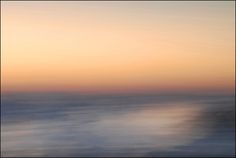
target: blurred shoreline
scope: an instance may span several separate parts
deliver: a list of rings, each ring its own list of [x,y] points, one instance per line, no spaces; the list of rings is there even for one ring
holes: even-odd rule
[[[75,93],[16,93],[2,96],[1,117],[1,144],[1,155],[6,156],[115,156],[221,156],[235,156],[235,98],[234,94],[172,94],[125,94],[87,95]]]

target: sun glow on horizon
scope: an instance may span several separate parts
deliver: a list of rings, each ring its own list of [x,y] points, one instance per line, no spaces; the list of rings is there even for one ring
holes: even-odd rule
[[[232,91],[235,87],[235,2],[78,2],[6,2],[1,2],[1,46],[1,83],[2,91],[98,91],[150,91],[154,90],[163,91]]]

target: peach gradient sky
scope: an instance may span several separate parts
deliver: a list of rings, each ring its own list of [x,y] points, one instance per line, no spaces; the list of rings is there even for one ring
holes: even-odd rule
[[[235,2],[203,2],[199,1],[185,2],[164,2],[158,1],[154,2],[120,2],[101,2],[60,1],[47,2],[39,1],[23,2],[3,1],[1,5],[1,77],[2,91],[79,91],[83,92],[102,91],[147,91],[151,90],[164,91],[232,91],[235,87],[235,16]]]

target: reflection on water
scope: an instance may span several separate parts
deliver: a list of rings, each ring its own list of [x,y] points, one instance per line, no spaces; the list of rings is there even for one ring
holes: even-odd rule
[[[149,95],[137,96],[133,95],[113,96],[89,96],[74,94],[12,94],[10,95],[2,96],[1,156],[6,156],[235,156],[235,113],[234,96],[171,96]]]

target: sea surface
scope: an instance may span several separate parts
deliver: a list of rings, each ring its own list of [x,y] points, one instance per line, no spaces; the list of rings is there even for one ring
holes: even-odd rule
[[[172,157],[205,156],[235,156],[235,94],[229,94],[225,95],[219,94],[149,94],[97,95],[89,95],[74,93],[16,93],[14,94],[3,94],[1,97],[1,156],[19,156],[23,157],[30,156],[52,156],[56,157],[67,156],[128,156],[167,156]]]

